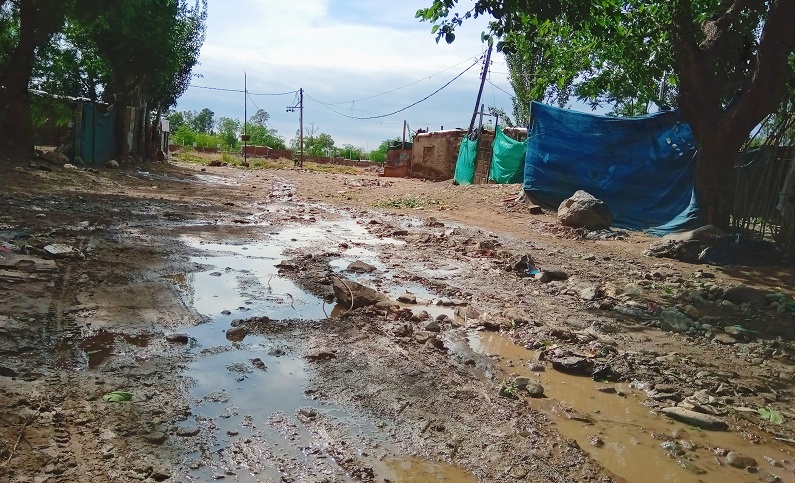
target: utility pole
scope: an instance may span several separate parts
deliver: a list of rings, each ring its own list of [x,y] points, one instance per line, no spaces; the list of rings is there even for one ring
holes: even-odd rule
[[[403,128],[402,145],[401,149],[405,149],[406,135],[407,122],[408,121],[404,120]]]
[[[242,137],[244,144],[244,151],[243,149],[244,157],[244,161],[243,165],[248,167],[247,156],[247,143],[248,139],[247,130],[247,75],[244,70],[244,132]]]
[[[480,105],[482,93],[488,72],[490,62],[490,58],[492,50],[492,45],[489,45],[486,56],[481,76],[481,80],[480,87],[478,92],[474,110],[469,129],[469,133],[471,134],[474,128],[475,122],[478,112],[478,106]]]
[[[299,113],[300,135],[300,167],[303,168],[304,158],[303,130],[303,90],[301,87],[299,90]]]
[[[288,106],[286,109],[287,112],[293,112],[297,109],[299,109],[299,143],[300,155],[299,166],[303,169],[304,155],[303,132],[303,90],[301,87],[299,90],[299,100],[298,105]]]

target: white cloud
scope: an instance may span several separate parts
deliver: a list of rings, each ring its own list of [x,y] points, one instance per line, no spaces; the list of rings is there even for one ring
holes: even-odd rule
[[[479,33],[486,28],[486,19],[478,19],[460,29],[454,44],[436,43],[428,25],[413,18],[417,9],[429,5],[431,0],[412,0],[388,5],[381,1],[301,0],[290,2],[270,0],[209,0],[207,37],[196,72],[204,76],[194,84],[235,89],[242,89],[244,69],[247,74],[249,91],[257,93],[285,92],[303,87],[307,93],[305,121],[315,123],[320,131],[330,133],[338,144],[377,145],[381,140],[401,135],[403,118],[416,127],[465,127],[469,121],[477,92],[479,67],[475,67],[434,97],[402,113],[382,120],[362,121],[347,119],[310,99],[334,103],[372,96],[433,75],[456,64],[460,65],[432,78],[389,94],[332,108],[343,114],[362,116],[392,112],[426,96],[460,73],[469,63],[464,61],[480,56],[484,50]],[[243,94],[190,88],[179,102],[177,109],[199,109],[209,107],[219,116],[242,118]],[[284,108],[294,100],[292,96],[273,97],[253,96],[253,103],[271,113],[271,123],[289,140],[297,127],[297,114],[286,113]],[[499,91],[493,95],[487,83],[482,102],[497,105],[510,112],[512,106],[509,96]],[[502,75],[491,79],[506,91],[512,91]],[[257,108],[250,102],[249,113]]]

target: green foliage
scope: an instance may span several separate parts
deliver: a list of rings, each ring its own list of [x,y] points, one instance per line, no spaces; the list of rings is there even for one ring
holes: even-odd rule
[[[773,410],[768,407],[766,408],[758,408],[758,413],[761,419],[765,420],[777,425],[783,424],[784,420],[780,412]]]
[[[212,132],[214,125],[214,112],[208,108],[203,108],[202,110],[194,115],[190,122],[190,127],[198,133],[208,134]]]
[[[390,200],[379,202],[374,205],[377,207],[403,209],[412,209],[435,205],[441,205],[443,201],[436,199],[432,199],[411,195],[402,197],[390,199]]]
[[[239,120],[223,117],[217,121],[216,131],[221,140],[225,149],[235,150],[239,148],[240,142],[239,134],[241,131],[242,126]]]
[[[398,138],[393,138],[382,141],[378,148],[369,154],[369,158],[372,162],[377,163],[385,163],[387,156],[387,151],[390,146],[400,144],[402,139]]]
[[[254,124],[252,125],[248,125],[246,129],[248,134],[250,137],[249,145],[266,146],[276,149],[287,149],[283,138],[277,135],[277,131],[269,129],[263,125]]]
[[[123,391],[114,391],[103,396],[103,400],[106,402],[117,402],[128,401],[133,398],[133,394]]]

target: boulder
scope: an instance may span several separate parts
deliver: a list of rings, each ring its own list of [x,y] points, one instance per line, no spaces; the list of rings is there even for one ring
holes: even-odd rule
[[[376,267],[363,261],[358,260],[348,264],[347,271],[359,273],[368,273],[376,271]]]
[[[118,169],[119,167],[119,163],[115,160],[109,160],[105,165],[105,167],[110,168]]]
[[[608,206],[602,201],[583,190],[579,190],[569,198],[563,201],[558,210],[558,218],[562,225],[579,228],[582,227],[592,230],[597,230],[609,228],[612,224],[613,220],[613,216]]]
[[[236,342],[240,342],[245,338],[248,333],[247,327],[243,325],[239,325],[239,326],[231,328],[227,330],[225,335],[228,340]]]
[[[728,300],[737,305],[741,305],[746,303],[757,309],[763,309],[768,305],[767,292],[740,284],[737,286],[727,289],[724,295],[724,299]]]
[[[643,252],[646,256],[675,259],[690,263],[706,263],[708,259],[708,249],[721,245],[721,241],[727,235],[722,230],[712,225],[706,225],[689,231],[667,235],[660,240],[653,243]]]
[[[729,427],[724,420],[715,416],[694,411],[679,407],[669,407],[660,409],[662,413],[671,418],[690,425],[705,429],[714,430],[725,430]]]
[[[374,305],[380,302],[387,301],[388,297],[384,294],[378,292],[373,289],[360,284],[356,282],[344,279],[335,276],[331,278],[333,290],[338,303],[347,310]]]
[[[55,151],[45,152],[43,156],[43,159],[50,163],[58,165],[63,165],[69,163],[69,158],[65,155],[59,152]]]

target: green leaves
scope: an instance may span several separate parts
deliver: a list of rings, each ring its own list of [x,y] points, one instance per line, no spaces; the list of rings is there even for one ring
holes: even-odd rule
[[[122,391],[114,391],[103,396],[103,401],[108,402],[118,402],[127,401],[132,400],[133,394],[128,392]]]
[[[773,424],[779,425],[784,422],[783,417],[780,412],[773,410],[768,407],[766,408],[760,408],[757,410],[759,415],[761,419],[771,422]]]

